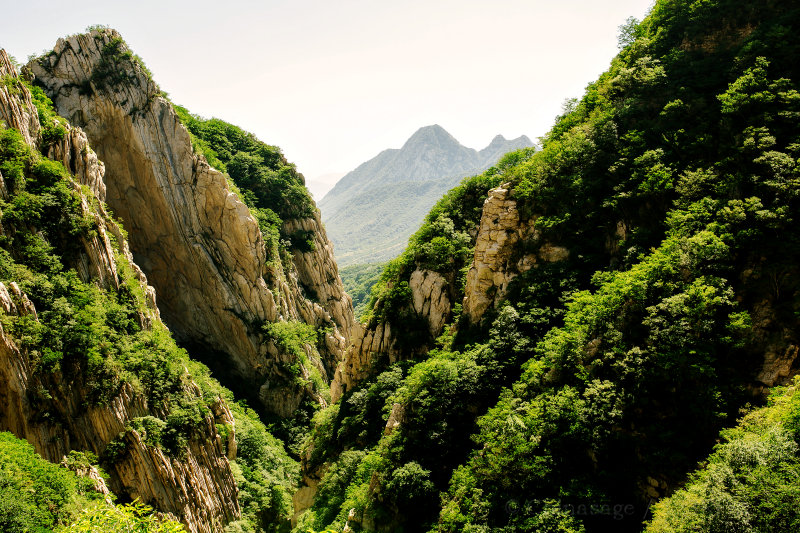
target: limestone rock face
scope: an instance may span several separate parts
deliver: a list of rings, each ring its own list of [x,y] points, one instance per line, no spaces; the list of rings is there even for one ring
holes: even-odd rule
[[[405,414],[404,406],[399,403],[395,403],[392,405],[392,409],[383,432],[384,436],[389,435],[402,425]]]
[[[475,246],[473,262],[467,276],[463,309],[464,316],[472,323],[478,323],[486,310],[500,301],[506,292],[510,281],[519,274],[528,270],[540,262],[554,262],[563,260],[569,257],[569,250],[546,242],[538,243],[538,235],[531,222],[521,221],[516,202],[511,196],[508,184],[491,190],[484,204],[482,215]],[[535,253],[522,253],[519,244],[524,241],[537,244]]]
[[[438,337],[441,333],[447,320],[450,316],[451,306],[449,291],[449,283],[441,273],[425,270],[415,270],[410,277],[409,286],[412,292],[412,298],[414,310],[427,321],[432,339]]]
[[[135,429],[125,433],[125,425],[134,418],[152,414],[146,401],[126,385],[108,405],[87,407],[89,389],[79,382],[66,383],[59,373],[45,378],[32,376],[29,358],[0,326],[0,406],[0,429],[9,431],[33,444],[38,453],[52,462],[58,462],[71,450],[88,450],[101,455],[110,441],[123,433],[127,452],[109,469],[112,489],[117,493],[140,499],[179,520],[193,533],[214,533],[240,516],[236,484],[214,423],[225,423],[209,415],[198,434],[204,436],[191,440],[185,457],[179,460],[166,456],[161,449],[146,445]],[[14,286],[8,288],[0,282],[0,310],[7,315],[36,314],[29,299]],[[38,390],[47,390],[50,396],[45,399],[39,396]],[[41,417],[43,411],[48,413],[48,417]]]
[[[111,487],[118,494],[136,497],[179,520],[193,533],[210,533],[221,531],[225,524],[240,517],[235,481],[215,424],[233,425],[232,417],[223,399],[190,441],[185,457],[180,460],[166,456],[160,449],[146,445],[135,430],[126,431],[126,425],[134,418],[155,414],[144,397],[125,384],[108,404],[98,405],[90,401],[90,385],[82,374],[66,376],[60,372],[34,374],[28,354],[3,327],[0,320],[0,428],[29,441],[40,455],[53,462],[59,462],[71,450],[90,451],[101,456],[109,442],[123,434],[126,451],[109,469]],[[80,251],[73,266],[83,281],[114,290],[121,284],[119,260],[127,262],[146,295],[146,307],[139,312],[138,321],[141,328],[161,327],[155,296],[144,275],[133,262],[124,234],[98,201],[104,194],[103,165],[88,145],[85,133],[67,124],[65,138],[48,147],[48,154],[63,163],[74,175],[73,188],[80,193],[80,204],[83,215],[94,219],[95,229],[91,238],[82,238]],[[15,282],[0,283],[0,314],[8,317],[29,316],[38,321],[35,305]],[[30,94],[23,85],[13,94],[0,90],[0,113],[7,118],[16,109],[24,109],[31,102]],[[185,384],[187,394],[200,397],[200,389],[187,377]],[[39,130],[38,116],[34,114],[28,125],[28,133]],[[32,133],[25,138],[34,149],[39,141]],[[7,61],[4,51],[0,50],[0,65]],[[112,246],[111,236],[116,240],[117,247]]]
[[[195,348],[212,367],[216,365],[235,376],[251,394],[257,395],[268,410],[287,416],[307,392],[291,384],[284,369],[295,360],[264,337],[262,326],[269,321],[297,320],[325,328],[327,332],[320,354],[326,380],[342,356],[353,320],[351,303],[341,285],[329,242],[317,216],[286,222],[292,227],[314,231],[315,251],[294,254],[294,265],[285,265],[280,273],[271,269],[258,223],[235,193],[229,189],[226,178],[193,151],[190,136],[171,106],[141,66],[127,55],[114,56],[113,49],[126,50],[115,30],[102,30],[58,40],[53,53],[29,64],[38,84],[42,84],[61,115],[83,128],[106,167],[106,201],[127,228],[134,257],[157,291],[162,316],[178,340]],[[113,65],[114,78],[107,77],[109,65]]]
[[[413,346],[403,343],[398,336],[406,334],[408,324],[394,324],[390,321],[382,321],[371,326],[358,324],[353,328],[349,344],[343,360],[336,369],[331,386],[331,397],[334,402],[347,390],[351,388],[358,382],[371,376],[376,362],[382,360],[389,364],[426,353],[428,349],[427,343],[422,342]],[[413,271],[408,281],[411,292],[413,312],[428,326],[428,339],[433,340],[443,332],[445,324],[451,317],[453,294],[453,283],[440,273],[428,270],[417,269]]]
[[[5,50],[0,50],[0,77],[6,77],[11,83],[0,83],[0,99],[3,103],[0,107],[0,119],[9,127],[18,130],[22,135],[28,145],[37,146],[39,141],[40,133],[40,127],[37,110],[33,103],[29,92],[20,87],[15,68]]]
[[[65,124],[66,134],[63,139],[49,146],[46,153],[50,159],[61,162],[74,176],[77,182],[82,185],[87,185],[96,198],[102,202],[106,201],[106,188],[104,180],[105,166],[98,158],[96,153],[90,147],[86,134],[80,128]]]
[[[291,278],[295,285],[294,292],[303,296],[295,299],[298,313],[305,322],[318,326],[329,324],[336,326],[325,336],[325,344],[331,357],[325,360],[327,375],[330,375],[347,348],[347,341],[354,323],[352,300],[345,292],[338,273],[338,267],[334,258],[333,245],[328,239],[318,213],[313,217],[288,220],[283,224],[286,233],[291,234],[302,231],[313,237],[313,251],[303,252],[296,250],[293,255],[294,272]]]
[[[349,346],[342,361],[337,367],[331,385],[331,399],[334,403],[341,397],[343,393],[371,375],[374,364],[379,358],[384,357],[391,363],[397,361],[400,351],[397,345],[397,340],[393,337],[391,324],[383,321],[372,328],[358,323],[353,327]]]

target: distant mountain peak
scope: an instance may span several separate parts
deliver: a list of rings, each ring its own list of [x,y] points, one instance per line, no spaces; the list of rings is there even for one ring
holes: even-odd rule
[[[525,136],[508,141],[503,135],[496,135],[491,144],[479,152],[472,148],[465,147],[440,125],[434,124],[419,128],[405,143],[401,149],[388,149],[360,165],[341,179],[318,203],[329,237],[334,243],[338,265],[388,260],[397,255],[433,205],[446,191],[457,184],[463,177],[478,174],[493,165],[508,151],[533,145]]]
[[[420,127],[404,144],[403,149],[420,144],[426,144],[437,145],[446,144],[450,145],[461,146],[461,144],[448,132],[444,128],[437,124]]]
[[[523,135],[514,139],[507,139],[501,134],[497,134],[488,145],[477,153],[483,160],[483,164],[487,167],[492,165],[500,159],[507,152],[521,148],[533,146],[533,144],[527,136]]]

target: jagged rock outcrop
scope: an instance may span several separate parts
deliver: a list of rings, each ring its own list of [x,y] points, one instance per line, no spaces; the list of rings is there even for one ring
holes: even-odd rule
[[[385,436],[389,435],[402,425],[405,415],[405,410],[402,404],[398,403],[393,403],[392,408],[383,433]]]
[[[88,186],[96,198],[102,202],[106,201],[106,188],[104,180],[105,168],[103,162],[99,160],[96,153],[91,148],[85,133],[79,128],[65,124],[66,135],[59,141],[54,143],[47,147],[46,155],[51,159],[62,163],[73,175],[79,184]]]
[[[394,324],[388,320],[381,320],[372,325],[356,324],[352,331],[350,343],[343,359],[337,368],[331,383],[331,397],[334,402],[347,390],[352,389],[355,384],[371,375],[376,362],[381,361],[390,364],[426,353],[429,347],[425,342],[410,346],[399,337],[408,333],[409,324]],[[443,331],[446,324],[452,315],[453,282],[440,273],[428,270],[416,269],[411,274],[408,283],[411,294],[411,310],[427,328],[427,338],[431,340],[436,339]]]
[[[178,340],[191,347],[208,362],[236,376],[241,388],[258,397],[267,409],[284,416],[290,415],[308,390],[298,386],[287,369],[295,360],[264,336],[262,326],[268,322],[297,319],[326,330],[318,364],[326,380],[342,356],[353,321],[351,304],[341,285],[331,249],[318,216],[286,222],[288,230],[303,229],[313,232],[315,245],[312,252],[294,252],[294,263],[276,271],[269,263],[258,222],[228,186],[225,176],[193,152],[190,135],[148,74],[130,54],[115,30],[99,30],[59,40],[51,53],[29,64],[38,84],[42,84],[61,115],[83,128],[106,167],[106,202],[125,223],[134,256],[157,291],[162,316]]]
[[[330,324],[333,320],[334,329],[326,335],[325,341],[329,354],[334,356],[325,361],[328,373],[332,372],[345,350],[350,331],[355,321],[353,316],[352,301],[345,291],[338,274],[338,267],[334,258],[333,245],[326,235],[325,229],[317,212],[314,217],[288,220],[284,222],[284,231],[289,234],[302,232],[313,237],[312,251],[305,252],[296,249],[293,253],[294,276],[290,279],[302,289],[293,288],[293,294],[303,294],[305,298],[295,298],[298,312],[305,322],[319,326]]]
[[[87,478],[91,480],[94,486],[94,490],[104,496],[106,503],[113,504],[112,494],[108,487],[105,479],[97,467],[90,464],[79,464],[68,460],[65,456],[59,465],[74,472],[79,476]]]
[[[342,361],[338,365],[331,383],[331,400],[335,402],[348,390],[352,389],[354,385],[371,375],[374,363],[384,357],[390,364],[397,361],[400,351],[397,345],[397,339],[393,337],[391,324],[387,322],[380,322],[374,328],[358,323],[352,328],[351,342]]]
[[[215,424],[233,425],[233,418],[221,399],[214,415],[208,414],[189,440],[185,455],[180,459],[168,456],[160,448],[147,445],[135,429],[125,429],[133,419],[154,414],[145,397],[128,384],[122,385],[108,403],[93,402],[87,376],[63,371],[36,372],[24,344],[19,345],[0,323],[0,429],[9,431],[31,443],[39,454],[50,461],[59,462],[71,450],[90,451],[101,456],[111,441],[123,435],[124,452],[109,467],[111,487],[116,493],[141,500],[182,521],[192,533],[214,533],[240,516],[236,484]],[[74,174],[73,189],[80,193],[80,207],[84,217],[91,217],[95,223],[91,237],[83,237],[74,266],[80,278],[104,288],[117,289],[121,285],[120,261],[128,262],[147,299],[137,318],[140,328],[161,327],[155,296],[144,275],[133,262],[123,232],[108,215],[99,201],[104,195],[103,174],[104,168],[87,144],[85,133],[66,124],[64,138],[47,148],[47,153],[64,164]],[[33,113],[25,138],[33,148],[41,149],[39,137],[34,134],[40,127],[27,88],[19,84],[15,93],[0,90],[0,115],[13,118],[21,109]],[[9,318],[28,316],[37,321],[37,312],[33,303],[15,282],[0,283],[0,313]],[[0,75],[14,76],[4,51],[0,50]],[[202,398],[200,390],[187,376],[185,395]],[[18,116],[6,123],[21,124]],[[83,184],[92,192],[84,194]],[[116,240],[117,248],[112,245],[111,235]]]
[[[535,252],[521,253],[519,249],[519,242],[532,242],[538,239],[532,221],[521,221],[516,202],[511,195],[508,184],[490,190],[485,202],[476,241],[473,261],[467,276],[463,306],[463,316],[470,322],[474,324],[478,323],[486,310],[500,301],[505,294],[510,281],[519,274],[530,269],[538,262],[554,262],[566,259],[570,254],[566,248],[543,242],[536,247]]]
[[[440,273],[427,270],[415,270],[410,277],[409,286],[411,290],[413,307],[416,312],[427,321],[431,339],[439,336],[443,330],[446,322],[450,316],[451,304],[449,284],[446,278]]]

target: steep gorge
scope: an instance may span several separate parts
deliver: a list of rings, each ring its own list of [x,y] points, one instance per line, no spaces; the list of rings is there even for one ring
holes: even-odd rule
[[[355,324],[316,211],[258,211],[236,177],[255,157],[214,154],[197,126],[226,128],[171,105],[112,29],[60,40],[54,51],[28,66],[62,113],[87,129],[36,118],[32,95],[3,58],[0,116],[16,130],[0,127],[0,156],[23,166],[3,166],[0,181],[0,376],[1,428],[13,429],[54,462],[70,449],[94,450],[111,466],[113,490],[127,497],[138,497],[181,519],[191,531],[217,531],[250,511],[264,528],[285,529],[289,494],[271,481],[276,477],[295,488],[292,473],[269,462],[232,464],[269,437],[247,433],[258,421],[244,419],[202,368],[171,345],[145,274],[161,281],[156,289],[165,321],[192,352],[224,367],[271,413],[291,417],[304,400],[318,405],[302,454],[305,486],[294,494],[294,530],[395,531],[640,531],[653,499],[667,498],[721,439],[738,438],[714,452],[705,475],[688,479],[689,499],[666,499],[659,532],[745,530],[797,530],[800,396],[777,389],[769,409],[751,412],[743,429],[727,430],[747,404],[763,402],[770,389],[800,382],[800,239],[795,226],[800,207],[800,144],[796,22],[800,12],[775,2],[659,0],[603,75],[555,125],[538,150],[516,151],[479,176],[466,179],[435,205],[403,254],[389,264],[375,290],[365,324]],[[287,179],[286,197],[302,189],[302,179],[281,156],[265,148],[281,167],[256,176]],[[68,177],[39,155],[20,159],[17,135],[29,149],[64,163]],[[101,202],[106,196],[129,230],[132,248]],[[218,155],[236,186],[209,164]],[[39,325],[52,326],[62,339],[43,338]],[[46,218],[59,201],[67,215]],[[326,381],[331,378],[331,402],[324,401]],[[98,142],[102,164],[86,141]],[[253,472],[273,479],[252,483]],[[87,332],[103,340],[86,343]]]

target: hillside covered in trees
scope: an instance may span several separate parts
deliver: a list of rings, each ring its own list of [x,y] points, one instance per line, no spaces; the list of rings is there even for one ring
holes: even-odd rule
[[[618,55],[580,99],[569,101],[540,146],[510,152],[481,174],[463,179],[434,205],[401,255],[384,266],[353,269],[351,289],[363,303],[368,285],[380,275],[356,323],[317,210],[298,173],[277,148],[222,120],[202,118],[172,104],[114,30],[102,28],[60,40],[54,49],[19,68],[0,50],[0,431],[0,479],[0,529],[8,532],[121,530],[250,533],[273,531],[583,532],[620,531],[782,532],[800,530],[800,359],[800,170],[799,5],[773,0],[657,0],[647,16],[621,27]]]
[[[790,385],[797,371],[798,291],[798,120],[797,7],[778,2],[661,0],[643,21],[626,24],[620,36],[621,52],[581,99],[569,103],[539,150],[514,153],[481,176],[466,180],[436,205],[402,256],[388,265],[372,296],[365,340],[384,334],[382,347],[345,362],[351,375],[340,401],[319,414],[304,466],[307,478],[323,473],[307,522],[317,527],[359,524],[364,530],[503,531],[639,531],[651,517],[650,531],[732,531],[790,531],[797,527],[798,484],[790,478],[798,456],[793,389],[773,394],[782,411],[753,411],[726,439],[701,473],[688,476],[717,443],[720,429],[734,425],[746,406],[761,405],[769,386]],[[447,323],[438,339],[427,327],[428,313],[417,306],[414,279],[422,272],[436,272],[450,293]],[[483,229],[520,234],[506,246]],[[651,510],[650,505],[686,485],[691,484]],[[488,257],[493,241],[498,255]]]

